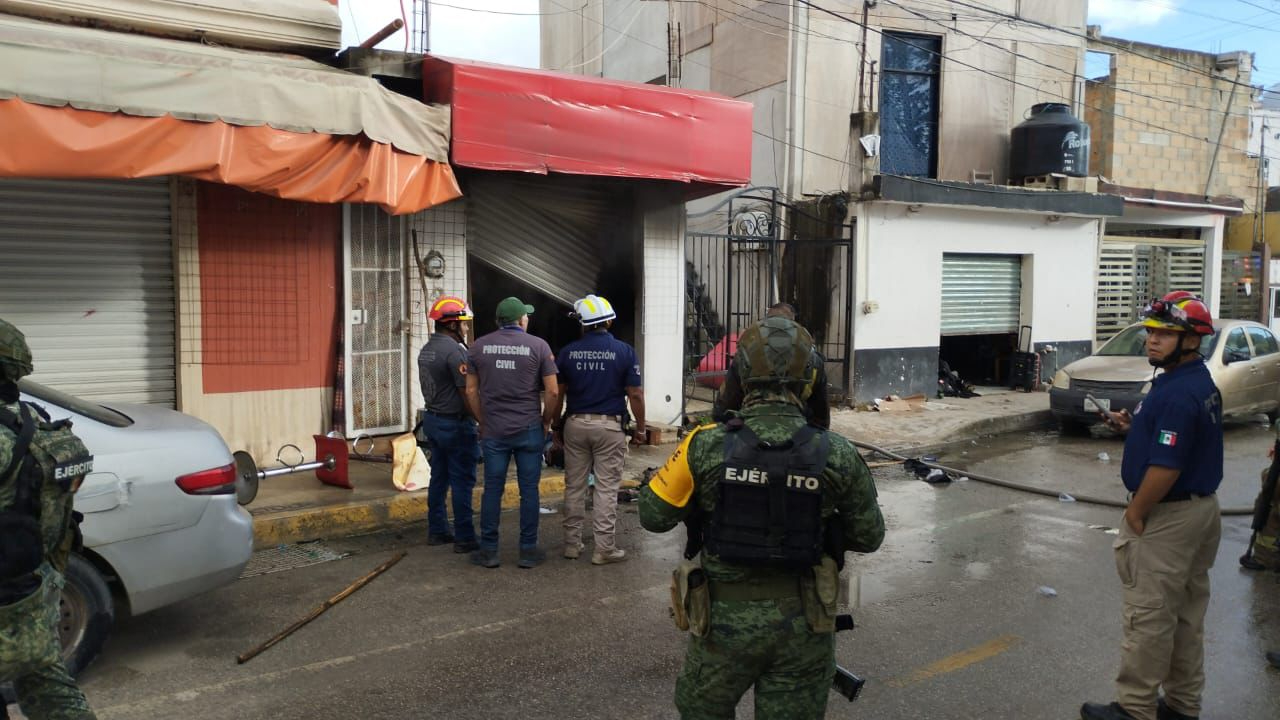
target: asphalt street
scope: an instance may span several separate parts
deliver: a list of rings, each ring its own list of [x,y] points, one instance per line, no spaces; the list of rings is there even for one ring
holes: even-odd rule
[[[427,547],[424,527],[325,544],[346,559],[241,580],[222,590],[121,623],[105,654],[83,677],[83,686],[102,720],[250,718],[335,720],[351,718],[675,718],[672,695],[686,640],[667,619],[667,581],[683,543],[680,533],[648,535],[624,504],[619,544],[632,554],[626,563],[601,567],[559,558],[560,514],[542,516],[542,542],[552,553],[546,565],[529,571],[515,568],[516,515],[503,518],[503,567],[479,569],[445,547]],[[860,627],[838,637],[838,661],[868,679],[862,698],[852,704],[833,694],[827,710],[830,718],[1075,718],[1083,700],[1110,701],[1120,634],[1120,594],[1110,548],[1121,511],[1006,490],[971,481],[929,486],[895,466],[875,470],[889,532],[882,550],[870,556],[850,556],[844,586]],[[1207,687],[1203,717],[1268,720],[1280,717],[1280,672],[1266,668],[1263,650],[1280,648],[1280,576],[1246,574],[1236,562],[1248,539],[1248,519],[1226,519],[1208,622]],[[1082,493],[1124,495],[1117,489],[1121,443],[1106,437],[1060,439],[1051,433],[1032,433],[956,447],[941,459],[982,473]],[[1251,504],[1272,437],[1258,425],[1229,425],[1224,505]],[[243,666],[234,657],[286,627],[402,548],[408,558],[303,629]],[[749,695],[739,709],[739,718],[753,718]]]

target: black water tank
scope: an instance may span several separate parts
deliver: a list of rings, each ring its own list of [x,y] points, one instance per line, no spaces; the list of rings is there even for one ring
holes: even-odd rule
[[[1017,183],[1029,177],[1057,173],[1078,177],[1087,177],[1090,148],[1090,127],[1071,113],[1069,106],[1059,103],[1042,103],[1032,106],[1030,117],[1011,130],[1010,182]]]

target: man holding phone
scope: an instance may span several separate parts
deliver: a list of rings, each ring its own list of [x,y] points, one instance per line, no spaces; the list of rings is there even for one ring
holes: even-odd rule
[[[1212,317],[1203,302],[1188,293],[1172,293],[1150,303],[1142,313],[1148,332],[1146,350],[1149,363],[1165,372],[1153,379],[1151,391],[1133,412],[1102,413],[1109,427],[1127,435],[1121,477],[1131,495],[1114,548],[1116,567],[1122,583],[1125,621],[1116,701],[1109,704],[1085,703],[1081,710],[1082,720],[1184,720],[1198,718],[1204,683],[1203,660],[1204,619],[1210,594],[1208,570],[1212,567],[1221,535],[1220,511],[1216,495],[1223,473],[1222,400],[1198,350],[1202,336],[1213,333]]]

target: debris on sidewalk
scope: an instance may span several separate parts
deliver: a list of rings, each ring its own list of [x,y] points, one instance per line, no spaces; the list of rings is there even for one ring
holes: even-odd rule
[[[1108,453],[1104,451],[1098,453],[1097,458],[1100,462],[1110,462],[1110,457]]]
[[[952,480],[950,476],[944,471],[939,469],[932,469],[923,479],[925,483],[936,484],[941,484],[950,483]]]
[[[963,380],[957,372],[951,369],[947,361],[940,361],[938,373],[938,392],[940,397],[945,396],[963,398],[980,397],[973,385]]]
[[[1050,598],[1055,597],[1059,594],[1057,592],[1053,587],[1043,586],[1038,587],[1037,591],[1041,596]]]
[[[1077,500],[1071,495],[1065,492],[1061,492],[1058,497],[1061,502],[1068,503],[1073,503]]]
[[[874,403],[877,410],[883,413],[899,413],[919,411],[925,407],[927,401],[923,394],[917,394],[903,398],[896,395],[891,395],[883,399],[877,398]]]
[[[1108,526],[1095,524],[1093,525],[1088,525],[1089,529],[1099,530],[1110,535],[1119,535],[1119,529]]]

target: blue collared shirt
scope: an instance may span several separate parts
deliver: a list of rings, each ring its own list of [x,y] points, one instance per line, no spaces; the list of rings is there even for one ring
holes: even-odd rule
[[[1138,490],[1148,467],[1153,465],[1180,470],[1180,474],[1169,494],[1188,493],[1206,495],[1216,492],[1222,480],[1224,460],[1221,395],[1203,361],[1197,360],[1165,372],[1154,379],[1151,390],[1135,411],[1125,445],[1121,473],[1125,487],[1134,493]]]
[[[621,415],[626,411],[625,396],[627,387],[641,387],[640,369],[634,348],[603,330],[588,332],[580,339],[566,345],[556,358],[560,379],[566,386],[566,412],[571,415],[580,413]]]

